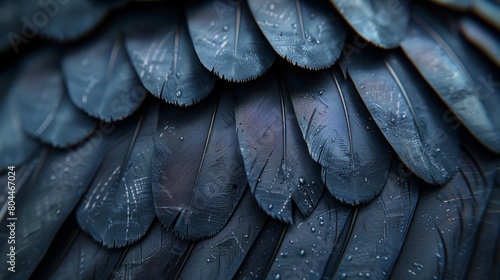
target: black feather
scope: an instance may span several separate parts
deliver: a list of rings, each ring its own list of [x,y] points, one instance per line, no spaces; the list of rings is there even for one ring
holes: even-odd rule
[[[461,279],[467,275],[468,263],[471,258],[479,225],[486,208],[493,186],[493,182],[491,166],[486,170],[482,170],[475,160],[463,152],[461,169],[452,181],[437,192],[428,187],[422,189],[419,201],[405,243],[391,275],[392,279],[448,279],[452,278]]]
[[[176,273],[185,258],[190,247],[190,242],[181,240],[174,236],[173,233],[163,230],[160,222],[156,220],[150,228],[148,232],[141,241],[129,247],[127,253],[120,266],[113,275],[113,279],[174,279]]]
[[[500,79],[500,73],[496,66],[481,56],[469,56],[475,51],[462,37],[453,35],[459,30],[451,30],[445,21],[429,14],[420,9],[414,9],[419,12],[414,16],[408,35],[401,45],[407,55],[423,76],[439,95],[451,111],[444,115],[445,120],[454,123],[456,116],[478,140],[492,150],[500,154],[500,109],[500,88],[497,83]]]
[[[316,206],[324,187],[320,175],[320,166],[314,162],[308,154],[307,147],[300,133],[288,92],[273,73],[260,78],[257,82],[243,85],[236,90],[237,100],[235,109],[238,137],[247,175],[251,189],[261,208],[273,217],[288,222],[292,222],[292,200],[302,213],[307,216]]]
[[[167,228],[173,228],[174,233],[180,237],[191,240],[204,238],[214,235],[223,228],[244,192],[247,182],[239,150],[235,127],[232,101],[226,91],[219,95],[215,94],[208,100],[190,108],[180,108],[173,106],[169,106],[162,109],[152,164],[152,182],[154,199],[157,216]]]
[[[11,89],[12,81],[15,80],[15,76],[18,72],[12,69],[8,70],[4,68],[0,80],[0,168],[5,168],[9,166],[21,164],[31,156],[36,150],[40,149],[39,143],[33,138],[27,135],[24,131],[22,123],[22,118],[23,112],[21,109],[20,104],[22,96]]]
[[[30,39],[36,35],[40,35],[44,37],[60,41],[69,40],[73,40],[87,33],[103,20],[107,13],[114,6],[108,3],[103,4],[92,0],[80,0],[76,1],[68,0],[46,1],[26,1],[22,0],[21,11],[23,25],[32,30],[21,33],[24,35],[29,34],[26,39]]]
[[[468,40],[488,56],[489,59],[495,63],[500,67],[500,39],[498,35],[498,31],[488,26],[477,19],[472,17],[469,17],[460,19],[460,27],[463,34]]]
[[[262,229],[267,218],[265,214],[259,209],[248,188],[227,224],[217,235],[199,242],[192,250],[178,274],[178,279],[230,279],[235,275],[248,252]]]
[[[314,69],[322,69],[333,65],[340,55],[347,31],[341,18],[329,4],[325,1],[321,1],[281,0],[277,1],[253,0],[247,3],[253,15],[260,28],[270,44],[279,55],[292,63],[305,68]]]
[[[0,0],[0,59],[0,221],[1,279],[55,278],[66,279],[286,279],[362,279],[461,278],[500,279],[500,221],[498,216],[500,175],[492,184],[493,170],[500,174],[500,112],[499,74],[495,48],[465,18],[496,36],[500,15],[496,0],[247,0],[189,0],[184,2],[135,0]],[[379,128],[391,125],[391,114],[404,118],[395,108],[409,108],[414,105],[413,126],[406,114],[398,147],[411,151],[406,163],[426,152],[428,162],[415,161],[413,169],[431,178],[428,185],[397,159]],[[11,273],[6,258],[11,250],[7,217],[11,217],[6,189],[10,171],[1,165],[16,165],[16,273]],[[356,91],[367,89],[369,82],[378,96],[394,99],[367,102],[387,108],[371,114]],[[407,30],[410,2],[418,23],[426,24]],[[132,92],[142,84],[158,98],[142,103],[145,92]],[[409,37],[401,49],[373,51],[376,46],[397,47],[405,35]],[[354,82],[353,65],[359,63],[364,76]],[[38,146],[37,141],[73,148],[66,150]],[[355,60],[353,64],[332,65],[342,51],[341,60]],[[427,133],[416,146],[412,136],[423,131]],[[91,134],[99,121],[88,114],[114,123],[101,123],[100,129]],[[441,164],[446,174],[426,166],[435,163]],[[283,59],[273,63],[273,47]],[[396,99],[402,87],[409,97]],[[437,90],[445,106],[430,93]],[[340,200],[323,190],[325,184]],[[376,123],[375,117],[385,117],[385,123]],[[105,13],[118,6],[105,21]],[[101,243],[121,249],[104,249]],[[460,143],[465,154],[456,154]],[[81,93],[70,97],[77,86]],[[366,58],[361,64],[354,54]],[[210,63],[207,70],[200,58]],[[82,104],[88,89],[86,108]],[[310,68],[330,68],[313,72]],[[135,93],[139,98],[128,103]],[[151,108],[150,101],[162,111]],[[273,64],[270,74],[263,73]],[[432,128],[444,128],[441,134]],[[355,28],[348,27],[342,16]]]
[[[106,152],[104,161],[93,179],[88,191],[78,208],[77,214],[78,222],[84,231],[90,234],[93,238],[106,247],[122,247],[139,239],[144,235],[156,215],[154,208],[151,184],[151,162],[154,150],[154,142],[159,116],[159,104],[153,104],[143,111],[141,115],[131,119],[124,123],[117,124],[118,128],[114,133],[110,149]]]
[[[108,279],[113,272],[122,257],[124,249],[105,249],[85,234],[81,232],[66,255],[56,271],[50,276],[50,279],[58,279],[62,280],[71,279]]]
[[[323,179],[331,193],[338,199],[350,204],[357,204],[372,200],[379,194],[383,187],[390,167],[391,151],[368,114],[350,81],[346,81],[338,71],[325,70],[320,72],[309,73],[301,72],[289,72],[285,76],[291,95],[298,122],[313,159],[321,164]]]
[[[33,274],[40,279],[58,279],[62,280],[71,279],[107,279],[111,276],[123,257],[127,249],[105,249],[80,230],[76,222],[72,212],[72,216],[68,218],[53,241],[50,249],[47,253],[44,258],[45,263],[41,262]],[[53,249],[58,247],[58,251]]]
[[[377,1],[367,0],[354,1],[348,0],[330,0],[349,24],[361,37],[378,46],[384,48],[394,48],[402,41],[406,34],[409,20],[409,0],[404,0],[397,1],[389,0],[375,0]]]
[[[197,56],[188,33],[187,27],[178,7],[171,4],[161,4],[130,11],[125,26],[125,45],[135,69],[145,88],[149,90],[153,95],[170,103],[182,105],[191,105],[206,97],[211,91],[215,83],[215,76],[204,68]]]
[[[7,262],[1,263],[0,278],[5,279],[19,278],[24,279],[29,277],[41,259],[48,248],[52,239],[61,225],[76,205],[89,184],[92,177],[99,167],[105,150],[108,146],[109,137],[95,136],[75,149],[67,151],[51,149],[37,177],[33,176],[27,184],[16,197],[16,242],[15,247],[17,260],[23,260],[18,262],[18,271],[14,274],[7,270]],[[2,236],[0,240],[0,248],[2,252],[6,252],[10,245],[7,244],[6,236]],[[5,218],[0,225],[5,229],[8,222]]]
[[[75,105],[92,116],[105,121],[119,120],[129,116],[140,107],[147,94],[135,72],[126,52],[122,37],[117,26],[120,22],[116,22],[91,38],[72,48],[62,57],[62,68],[69,95]]]
[[[0,169],[0,182],[5,182],[0,191],[0,205],[3,205],[0,209],[0,221],[11,216],[15,216],[15,211],[13,212],[9,211],[9,206],[13,206],[11,200],[15,203],[16,197],[19,192],[23,187],[27,186],[33,176],[38,173],[43,166],[48,149],[44,149],[34,153],[34,155],[26,162],[21,166],[11,165],[4,169]]]
[[[500,11],[500,6],[497,2],[490,0],[474,0],[473,3],[473,9],[476,14],[480,17],[485,20],[491,25],[498,30],[500,30],[500,19],[498,15],[499,15]]]
[[[418,201],[419,194],[418,181],[401,170],[400,163],[395,157],[391,165],[391,170],[381,195],[374,201],[360,208],[356,217],[352,222],[350,235],[344,246],[341,256],[337,263],[335,278],[339,279],[363,277],[387,278],[390,273],[402,247],[412,220],[414,211]]]
[[[404,55],[397,52],[386,53],[385,55],[375,52],[364,50],[359,56],[353,59],[353,63],[349,66],[348,71],[353,80],[360,95],[375,121],[388,141],[402,160],[415,174],[431,184],[445,185],[457,172],[460,161],[460,151],[458,134],[450,122],[446,121],[443,117],[446,113],[446,108],[434,94],[410,63],[406,61]]]
[[[245,81],[259,77],[270,68],[275,58],[275,54],[259,30],[248,9],[246,1],[206,1],[187,5],[187,18],[190,34],[197,54],[201,61],[208,70],[212,71],[220,77],[230,81]]]
[[[19,110],[22,110],[22,124],[24,129],[28,134],[56,147],[66,147],[80,142],[91,134],[97,125],[97,121],[89,117],[72,103],[67,93],[64,83],[64,78],[61,74],[59,64],[59,58],[56,49],[45,48],[26,58],[24,62],[23,68],[16,81],[11,94],[21,96],[22,101]]]
[[[235,275],[235,279],[261,279],[265,277],[275,258],[275,250],[282,241],[282,237],[286,231],[287,226],[281,222],[272,218],[268,218],[266,222],[263,226],[258,236],[253,243],[239,269],[237,274]]]
[[[500,260],[500,184],[497,182],[495,186],[486,210],[480,225],[476,246],[472,255],[472,259],[469,265],[469,271],[466,279],[498,279],[500,272],[500,267],[497,265]]]
[[[301,279],[322,279],[322,275],[328,263],[331,254],[336,246],[342,245],[337,243],[347,221],[352,208],[342,204],[337,201],[328,193],[324,193],[317,207],[309,217],[303,217],[300,213],[296,213],[294,218],[295,224],[289,225],[284,236],[280,242],[275,259],[268,273],[267,277],[272,277],[275,279],[289,279],[297,275]]]

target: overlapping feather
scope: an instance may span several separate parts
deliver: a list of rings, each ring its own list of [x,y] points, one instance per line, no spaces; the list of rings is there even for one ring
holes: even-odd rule
[[[8,263],[4,261],[1,265],[0,278],[5,279],[28,278],[44,255],[57,231],[75,207],[88,186],[95,172],[99,169],[104,153],[108,146],[108,137],[100,137],[96,135],[77,148],[67,151],[51,149],[41,168],[20,191],[16,196],[15,222],[16,228],[16,258],[23,261],[17,268],[17,272],[13,273],[7,270]],[[7,236],[3,236],[0,240],[0,249],[5,253],[10,246],[7,242]],[[9,221],[3,218],[1,225],[4,230]]]
[[[301,131],[313,159],[322,165],[322,178],[329,190],[337,199],[350,204],[358,204],[373,200],[382,190],[389,170],[391,155],[391,151],[356,94],[355,88],[350,81],[345,80],[339,71],[326,70],[319,72],[311,73],[297,72],[287,73],[284,77],[288,85]]]
[[[206,97],[211,91],[215,83],[215,76],[207,71],[198,59],[186,26],[185,20],[180,11],[179,5],[160,3],[155,5],[146,6],[140,9],[128,11],[128,16],[124,27],[126,49],[138,75],[146,89],[154,95],[170,103],[182,105],[191,105]]]
[[[495,200],[491,200],[489,210],[485,210],[491,188],[489,169],[474,163],[476,159],[465,156],[459,173],[442,189],[424,189],[399,259],[395,257],[401,247],[415,201],[414,178],[397,178],[393,165],[384,190],[383,185],[350,191],[353,201],[375,198],[382,189],[381,195],[368,205],[358,206],[353,212],[325,193],[321,196],[320,166],[314,163],[309,154],[322,165],[325,175],[329,171],[314,152],[326,149],[319,141],[331,137],[307,137],[300,116],[314,107],[330,113],[322,81],[328,80],[326,89],[334,84],[345,93],[353,86],[336,70],[332,73],[298,74],[319,85],[302,85],[283,76],[286,84],[269,75],[239,89],[237,108],[233,107],[227,92],[216,91],[210,99],[188,109],[171,106],[163,107],[155,153],[154,187],[156,194],[156,212],[166,227],[177,235],[165,234],[157,222],[141,241],[132,246],[123,260],[113,257],[80,235],[69,249],[66,264],[73,270],[55,269],[53,277],[64,275],[106,275],[122,262],[114,278],[141,277],[254,277],[283,278],[296,275],[312,278],[329,277],[386,277],[393,266],[392,278],[430,276],[442,271],[442,277],[482,277],[481,272],[468,265],[483,212],[495,210]],[[497,153],[498,100],[495,65],[476,53],[457,35],[458,25],[452,23],[449,31],[442,22],[421,15],[422,22],[431,28],[411,27],[420,34],[406,33],[407,3],[398,1],[401,13],[392,13],[391,1],[354,2],[332,1],[351,26],[375,45],[394,48],[405,33],[410,37],[401,46],[426,79],[451,109],[445,117],[445,122],[454,123],[453,110],[474,136]],[[23,271],[18,277],[28,277],[45,252],[56,231],[71,211],[98,168],[104,174],[143,147],[137,139],[115,149],[129,152],[110,157],[100,165],[109,137],[96,135],[74,151],[51,151],[46,165],[19,196],[20,234],[18,251]],[[124,23],[126,50],[142,83],[155,95],[171,103],[190,105],[203,99],[212,89],[215,79],[197,59],[185,22],[194,15],[176,16],[181,7],[169,4],[137,3],[130,7],[148,6],[146,10],[135,15],[121,11],[117,14],[133,20]],[[250,6],[255,20],[272,46],[280,55],[305,68],[329,67],[340,53],[345,31],[328,2],[284,1],[250,1]],[[26,93],[21,125],[31,135],[58,147],[81,142],[95,125],[73,127],[72,120],[87,124],[87,116],[73,105],[65,92],[66,81],[60,77],[57,54],[35,55],[26,57],[24,74],[14,87],[20,92]],[[40,37],[76,38],[93,28],[105,11],[100,10],[86,21],[71,22],[59,29],[60,20],[72,15],[83,5],[81,16],[101,3],[122,2],[114,1],[86,1],[70,6],[40,32]],[[383,124],[374,125],[355,94],[344,94],[331,113],[352,126],[369,127],[363,134],[363,140],[370,139]],[[382,212],[375,218],[396,223],[397,229],[381,237],[386,227],[366,229],[372,211]],[[477,16],[488,19],[495,26],[494,8],[486,1],[476,1],[472,6]],[[386,60],[401,81],[401,75],[416,76],[398,55],[394,60],[389,56]],[[479,255],[472,263],[478,263],[495,253],[480,240],[475,251]],[[386,158],[382,155],[379,166],[374,166],[383,182],[387,176]],[[125,219],[117,219],[102,215],[101,221],[127,222],[128,212],[118,207],[111,212],[127,213]],[[238,10],[231,7],[227,31],[239,30],[230,18],[237,18]],[[57,90],[46,96],[37,93],[44,85]],[[243,191],[247,182],[243,166],[247,170],[253,195]],[[484,266],[494,278],[494,260],[489,259]],[[307,93],[296,99],[287,92],[297,89]],[[110,199],[91,195],[97,209],[100,203]],[[198,243],[183,241],[177,238],[200,239],[219,233]],[[96,252],[96,259],[82,258],[81,252]],[[72,129],[80,129],[78,138],[68,139]],[[287,42],[292,48],[278,51],[280,42]],[[495,215],[488,214],[482,226],[491,220],[496,225]],[[481,95],[468,99],[471,89],[477,89]],[[497,228],[493,227],[480,233],[493,236]],[[265,216],[267,214],[292,223],[285,224]],[[280,61],[276,67],[280,72],[288,66]],[[357,116],[346,117],[345,110],[358,112]],[[50,253],[37,271],[52,260]],[[456,149],[455,142],[446,143],[445,148]],[[350,46],[349,50],[357,53],[367,51]],[[436,8],[430,4],[419,4],[426,10]],[[265,168],[267,159],[273,163],[273,170]],[[463,146],[478,145],[464,142],[467,133],[461,139]],[[63,180],[53,185],[52,175]],[[145,233],[143,228],[134,235],[139,238]],[[412,242],[419,238],[429,241],[417,244]],[[134,241],[116,234],[125,243]],[[422,46],[425,53],[411,53]],[[127,184],[134,177],[121,176]],[[116,124],[124,127],[135,119]],[[373,73],[388,74],[377,67]],[[457,94],[452,90],[456,85],[462,90]],[[388,112],[398,106],[390,102]],[[347,158],[356,148],[340,156]],[[480,76],[466,77],[466,71]],[[235,121],[234,109],[242,122]],[[175,249],[171,256],[169,250],[172,243]],[[485,151],[480,151],[481,158],[489,154]],[[432,104],[430,95],[423,100]],[[7,108],[7,116],[16,116]],[[422,137],[422,143],[434,138]],[[64,235],[67,229],[63,228],[58,236]],[[278,26],[285,31],[280,37]],[[157,258],[168,258],[164,264]],[[263,47],[265,43],[255,39]]]
[[[348,67],[348,73],[353,80],[358,92],[379,128],[398,155],[410,170],[431,184],[445,185],[454,176],[460,164],[459,145],[458,134],[452,123],[442,117],[447,113],[446,109],[432,91],[413,68],[399,52],[388,52],[384,55],[366,50],[358,56],[354,57]]]
[[[349,235],[336,263],[336,272],[333,278],[338,279],[364,277],[387,278],[391,273],[394,264],[397,260],[413,218],[413,214],[419,198],[419,184],[415,177],[404,173],[400,162],[394,157],[391,164],[391,169],[382,193],[372,202],[360,208],[355,218],[351,222]]]
[[[263,37],[251,15],[246,2],[242,1],[218,1],[210,2],[203,2],[188,4],[186,9],[189,31],[197,54],[204,66],[222,79],[239,82],[257,78],[270,68],[275,58],[275,53]]]
[[[409,20],[409,0],[394,1],[390,0],[361,0],[357,1],[345,0],[330,0],[335,6],[340,13],[350,25],[361,37],[378,46],[384,48],[394,48],[402,41],[406,34]]]
[[[227,92],[214,95],[208,100],[190,108],[181,108],[173,106],[163,107],[153,153],[152,170],[152,183],[154,202],[157,215],[166,228],[172,229],[176,235],[183,239],[196,240],[212,236],[222,229],[234,210],[244,192],[247,182],[235,132],[235,124],[232,101]]]
[[[468,54],[473,53],[473,49],[461,36],[455,36],[443,20],[436,17],[421,9],[417,8],[407,36],[401,45],[404,51],[422,75],[451,110],[443,116],[448,122],[455,122],[456,118],[483,144],[496,153],[500,153],[500,133],[500,112],[497,108],[500,103],[499,87],[497,83],[500,79],[498,69],[495,65],[480,55],[472,57]]]
[[[305,68],[314,69],[321,69],[326,68],[334,64],[341,52],[346,34],[346,29],[343,22],[340,17],[327,1],[279,0],[254,0],[248,2],[249,7],[256,21],[269,43],[279,55],[292,63]]]
[[[273,217],[288,222],[292,222],[292,205],[296,205],[301,212],[307,216],[316,206],[323,190],[323,185],[320,175],[320,166],[313,161],[309,155],[304,141],[301,137],[300,132],[288,93],[285,87],[275,75],[268,75],[255,82],[235,89],[236,100],[235,112],[239,145],[250,187],[261,208]]]
[[[71,101],[67,93],[63,77],[60,70],[59,61],[59,56],[55,48],[44,48],[31,55],[26,57],[23,63],[22,69],[13,85],[11,94],[20,96],[21,100],[18,110],[22,110],[21,121],[24,131],[28,134],[44,142],[56,147],[65,147],[79,143],[91,134],[97,125],[97,121],[78,109]]]
[[[6,168],[12,166],[18,165],[26,161],[36,150],[41,148],[37,141],[25,133],[22,122],[22,111],[20,107],[22,98],[22,95],[15,93],[11,88],[14,77],[18,72],[14,68],[9,71],[5,68],[0,80],[0,87],[1,91],[0,96],[0,168]]]
[[[123,37],[119,28],[120,20],[114,22],[84,42],[66,52],[62,59],[62,69],[70,98],[75,105],[90,115],[105,121],[119,120],[128,117],[140,107],[147,94],[135,72],[131,62],[128,57],[125,49]]]
[[[111,125],[109,131],[114,130],[109,150],[105,153],[105,158],[99,170],[93,178],[87,193],[78,207],[77,214],[78,222],[82,229],[105,247],[121,247],[139,240],[146,232],[156,215],[154,208],[151,184],[151,165],[154,149],[154,139],[159,118],[159,107],[157,103],[145,108],[141,116],[134,117],[117,127]]]
[[[121,262],[119,267],[115,271],[113,275],[113,279],[157,279],[161,278],[174,279],[175,275],[185,259],[191,244],[190,242],[181,240],[175,236],[172,232],[165,231],[159,221],[155,221],[146,234],[140,241],[128,248],[126,255]]]
[[[428,188],[423,188],[420,197],[409,232],[399,257],[396,262],[391,277],[395,279],[408,279],[437,278],[441,279],[454,278],[460,279],[466,277],[469,262],[472,255],[478,229],[482,217],[487,207],[489,198],[493,187],[493,180],[494,170],[491,165],[482,167],[471,155],[464,152],[462,156],[462,164],[456,177],[443,188],[437,191],[432,191]]]

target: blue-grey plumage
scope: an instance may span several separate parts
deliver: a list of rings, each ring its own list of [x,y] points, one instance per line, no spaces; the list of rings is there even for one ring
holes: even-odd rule
[[[319,0],[213,1],[203,0],[174,3],[163,1],[85,0],[1,1],[0,5],[0,59],[0,183],[16,181],[16,193],[8,183],[0,190],[0,252],[10,258],[0,263],[0,279],[52,278],[61,279],[213,279],[329,279],[376,278],[495,279],[500,277],[498,200],[499,178],[499,76],[496,52],[499,5],[492,1],[435,0],[414,2],[391,0],[355,1]]]

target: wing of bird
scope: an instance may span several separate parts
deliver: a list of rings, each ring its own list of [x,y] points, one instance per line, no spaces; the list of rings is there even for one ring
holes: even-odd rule
[[[0,2],[0,279],[467,279],[500,279],[500,106],[499,35],[500,3],[488,0],[434,0],[430,1],[360,0],[190,0],[174,2],[163,0],[6,0]]]

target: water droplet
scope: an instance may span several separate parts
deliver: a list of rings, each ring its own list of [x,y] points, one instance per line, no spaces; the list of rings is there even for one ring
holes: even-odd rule
[[[293,29],[297,28],[297,24],[295,23],[293,23],[292,26],[292,28],[295,28]]]
[[[305,179],[303,177],[299,177],[299,182],[301,185],[305,184]]]
[[[348,255],[346,259],[349,261],[350,261],[352,260],[352,256],[349,255],[349,257]]]
[[[275,275],[275,279],[278,280],[281,278],[279,273]]]
[[[58,215],[62,212],[60,211],[62,210],[58,209],[57,208],[56,215]]]
[[[208,258],[207,257],[207,262],[211,262],[212,261]]]
[[[269,204],[268,207],[268,209],[272,209],[273,208],[273,204]]]
[[[228,31],[229,27],[226,25],[224,25],[223,28],[224,31]]]
[[[176,75],[176,77],[180,78],[181,77],[181,73],[179,72],[177,72]]]
[[[438,148],[437,147],[436,152],[440,152],[440,148]]]
[[[332,142],[335,142],[336,138],[334,136],[332,139]]]
[[[181,140],[179,141],[183,141],[184,139],[185,138],[181,136],[179,139]]]
[[[414,262],[416,263],[413,263],[413,266],[417,269],[421,271],[422,270],[424,266],[422,264],[418,263]]]
[[[182,95],[181,91],[177,91],[176,95],[177,97],[181,97]]]
[[[369,278],[370,276],[369,272],[368,274],[367,272],[365,275],[366,278]]]
[[[305,250],[302,249],[300,252],[300,256],[305,256],[306,253]]]
[[[363,85],[361,85],[360,88],[363,89],[366,87]]]
[[[315,232],[316,230],[313,226],[311,229],[311,232]]]
[[[368,130],[370,130],[370,127],[368,126],[365,128]]]
[[[346,273],[342,273],[341,276],[342,279],[347,279],[348,277]]]
[[[52,179],[50,180],[56,180],[56,176],[54,175],[53,174],[50,178]]]

